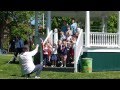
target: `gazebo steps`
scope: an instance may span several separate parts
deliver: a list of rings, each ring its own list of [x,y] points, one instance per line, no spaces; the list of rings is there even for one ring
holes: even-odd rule
[[[46,67],[42,70],[45,71],[49,71],[62,72],[74,72],[74,67],[53,67],[47,66],[49,67]]]

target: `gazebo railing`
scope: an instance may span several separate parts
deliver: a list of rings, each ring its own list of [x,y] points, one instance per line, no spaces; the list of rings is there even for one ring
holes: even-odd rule
[[[102,33],[102,32],[90,32],[90,46],[96,46],[96,47],[118,47],[118,38],[119,38],[119,34],[118,33]],[[85,45],[85,41],[84,41],[84,45]],[[85,37],[85,34],[84,34],[84,37]],[[85,40],[85,39],[84,39]]]
[[[77,72],[77,68],[78,70],[77,66],[79,58],[83,53],[83,29],[81,29],[79,33],[79,35],[74,47],[74,72]]]

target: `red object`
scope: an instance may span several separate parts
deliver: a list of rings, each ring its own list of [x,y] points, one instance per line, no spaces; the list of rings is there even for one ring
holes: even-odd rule
[[[70,54],[73,58],[74,54],[74,49],[72,48],[70,48]]]

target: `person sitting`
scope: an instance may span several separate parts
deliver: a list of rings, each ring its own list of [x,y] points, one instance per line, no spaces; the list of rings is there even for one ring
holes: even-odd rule
[[[36,74],[35,78],[41,78],[39,77],[40,75],[41,70],[42,72],[43,66],[40,64],[36,65],[33,63],[33,59],[32,56],[34,56],[38,51],[38,49],[39,45],[37,44],[35,49],[33,51],[29,51],[29,47],[28,46],[24,46],[23,48],[23,52],[19,55],[19,60],[22,72],[27,78],[31,76],[29,75],[35,72],[36,72]]]

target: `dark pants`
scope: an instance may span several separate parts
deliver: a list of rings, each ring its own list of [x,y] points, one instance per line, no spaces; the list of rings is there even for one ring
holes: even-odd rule
[[[15,56],[13,60],[15,62],[16,59],[18,54],[22,53],[22,48],[16,48],[14,55]]]
[[[48,55],[44,54],[43,57],[43,61],[44,59],[43,64],[44,65],[46,65],[48,62]]]
[[[34,73],[35,72],[36,72],[36,76],[40,76],[41,70],[42,72],[43,66],[39,64],[37,65],[36,65],[33,71],[29,74],[27,74],[27,77],[30,77],[30,74]]]

